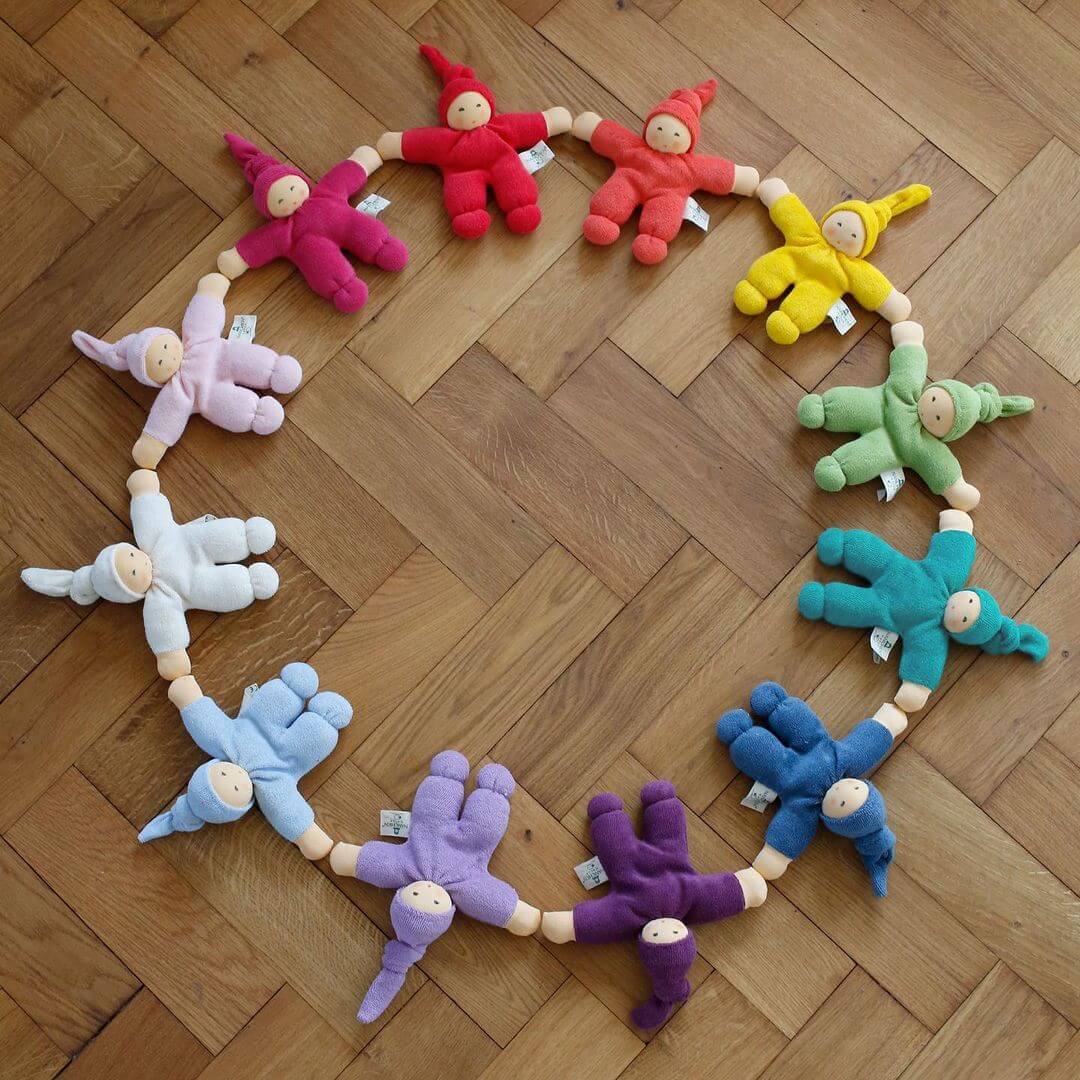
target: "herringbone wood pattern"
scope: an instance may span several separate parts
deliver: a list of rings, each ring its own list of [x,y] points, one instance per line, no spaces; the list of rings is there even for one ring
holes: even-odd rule
[[[7,1078],[479,1077],[1074,1078],[1080,1075],[1080,661],[1080,392],[1080,7],[1075,0],[28,0],[0,0],[0,178],[5,195],[0,296],[0,1076]],[[956,650],[944,686],[877,774],[900,842],[887,901],[875,903],[850,848],[825,836],[774,886],[763,909],[700,931],[694,996],[650,1042],[627,1021],[645,987],[632,947],[553,947],[457,919],[376,1026],[353,1020],[388,930],[387,896],[307,863],[258,817],[139,848],[136,830],[176,794],[201,756],[180,727],[130,608],[81,609],[31,594],[17,580],[23,564],[78,565],[126,529],[125,477],[147,399],[139,387],[78,357],[67,338],[74,326],[111,338],[148,324],[175,325],[199,275],[256,220],[244,182],[220,138],[235,129],[316,174],[383,131],[431,121],[437,90],[415,47],[426,39],[476,66],[510,109],[566,104],[634,124],[672,87],[719,76],[701,145],[782,176],[813,208],[923,180],[935,190],[929,207],[894,224],[875,256],[926,324],[932,371],[1035,395],[1036,414],[973,432],[960,447],[966,473],[985,493],[975,517],[982,580],[1054,641],[1044,666]],[[799,621],[793,598],[816,567],[812,542],[823,525],[869,526],[914,553],[924,548],[940,505],[915,481],[886,509],[867,487],[827,497],[811,485],[810,466],[832,439],[797,429],[793,404],[809,387],[882,379],[888,332],[863,312],[846,337],[825,328],[782,350],[730,305],[731,284],[777,237],[757,201],[704,198],[712,229],[684,229],[662,267],[636,266],[626,236],[612,249],[593,249],[579,235],[587,200],[609,166],[566,135],[540,178],[545,224],[529,239],[509,235],[500,220],[478,245],[452,239],[432,171],[388,164],[370,185],[392,201],[384,217],[413,253],[405,274],[369,273],[371,303],[349,318],[313,297],[285,264],[246,274],[228,295],[229,313],[257,312],[259,341],[300,357],[307,377],[274,438],[229,436],[197,420],[160,470],[179,513],[263,513],[278,524],[279,595],[236,616],[194,616],[193,665],[206,691],[229,701],[291,659],[308,658],[358,709],[336,753],[306,781],[323,826],[337,839],[370,839],[381,807],[407,804],[430,753],[449,745],[508,763],[520,781],[510,831],[493,864],[536,906],[561,909],[583,897],[571,868],[587,855],[586,798],[606,786],[630,798],[648,777],[671,777],[691,811],[692,848],[700,867],[737,869],[758,851],[763,819],[738,804],[748,785],[713,740],[712,721],[767,676],[808,698],[840,733],[893,693],[895,666],[871,664],[865,636]]]

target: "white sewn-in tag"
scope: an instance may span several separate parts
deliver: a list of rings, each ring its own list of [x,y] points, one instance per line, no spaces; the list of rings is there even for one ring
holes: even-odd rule
[[[760,813],[764,812],[765,808],[777,798],[777,793],[759,781],[755,781],[748,793],[741,801],[741,805],[748,807]]]
[[[257,318],[255,314],[235,315],[228,336],[229,340],[248,342],[252,342],[254,338]]]
[[[707,231],[710,223],[710,214],[692,197],[688,197],[684,208],[683,219],[689,221],[703,231]]]
[[[384,836],[409,837],[411,818],[411,813],[407,811],[382,809],[380,813],[380,835]]]
[[[870,636],[870,643],[875,664],[887,661],[893,648],[899,639],[899,635],[895,632],[879,627],[874,627]]]
[[[856,320],[849,307],[842,299],[838,299],[830,308],[827,313],[838,332],[843,335],[856,325]]]
[[[877,501],[891,502],[896,496],[904,485],[906,480],[903,467],[898,467],[886,470],[879,475],[883,486],[877,492]]]
[[[574,869],[583,887],[588,890],[596,887],[608,881],[608,877],[597,855],[578,865]]]
[[[554,159],[554,153],[546,143],[542,140],[532,147],[519,153],[519,157],[526,169],[531,174],[536,173]]]
[[[253,683],[244,688],[240,711],[243,711],[247,706],[252,697],[259,687],[259,683]]]
[[[357,210],[376,218],[380,212],[390,205],[390,201],[376,193],[372,193],[364,198],[356,207]]]

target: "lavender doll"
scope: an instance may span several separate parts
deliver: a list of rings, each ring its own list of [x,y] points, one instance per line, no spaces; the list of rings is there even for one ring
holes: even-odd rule
[[[409,968],[423,957],[427,947],[448,930],[456,911],[524,937],[533,934],[540,924],[540,911],[520,900],[514,888],[488,871],[488,862],[507,829],[515,782],[505,766],[490,763],[479,770],[476,789],[466,799],[464,786],[469,774],[469,761],[456,750],[445,750],[431,760],[430,775],[422,781],[413,800],[408,840],[403,845],[373,840],[361,846],[338,843],[331,853],[331,865],[336,873],[396,891],[390,903],[390,917],[397,938],[386,942],[381,970],[365,994],[357,1019],[368,1024],[383,1013],[403,984]]]

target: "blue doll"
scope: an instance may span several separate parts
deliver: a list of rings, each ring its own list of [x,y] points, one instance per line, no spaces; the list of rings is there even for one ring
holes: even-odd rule
[[[994,597],[984,589],[965,587],[977,553],[970,515],[958,510],[945,510],[939,516],[939,531],[933,536],[926,556],[918,561],[906,557],[876,535],[865,531],[829,528],[820,535],[817,546],[818,558],[826,565],[839,565],[870,582],[869,586],[833,583],[808,582],[800,592],[797,605],[802,616],[844,627],[867,628],[880,627],[897,633],[903,642],[899,673],[902,683],[894,701],[906,713],[920,710],[941,679],[947,658],[950,641],[980,647],[987,653],[1000,655],[1020,651],[1041,662],[1050,648],[1046,635],[1032,625],[1018,623],[1003,614]]]
[[[831,831],[852,840],[870,876],[875,895],[886,896],[888,871],[895,847],[895,837],[887,826],[884,800],[874,785],[860,779],[883,759],[907,723],[906,715],[893,704],[882,705],[875,717],[860,722],[843,740],[833,740],[822,722],[804,701],[791,696],[776,682],[764,682],[751,693],[751,710],[767,726],[755,726],[749,714],[740,708],[726,712],[716,724],[717,739],[728,745],[732,761],[742,772],[776,792],[781,804],[766,830],[765,844],[752,866],[767,880],[774,880],[807,848],[817,831],[819,820]]]
[[[352,718],[352,706],[341,695],[328,691],[318,692],[317,672],[307,663],[291,663],[283,668],[278,678],[271,679],[246,698],[235,720],[202,692],[192,675],[171,682],[168,696],[181,711],[182,722],[196,744],[213,758],[195,770],[185,793],[179,796],[171,809],[152,819],[139,834],[140,843],[158,839],[176,831],[195,831],[207,823],[222,824],[240,819],[256,801],[269,823],[287,840],[296,844],[308,859],[322,858],[329,852],[333,842],[315,822],[314,811],[297,789],[300,778],[329,756],[337,744],[338,733]]]

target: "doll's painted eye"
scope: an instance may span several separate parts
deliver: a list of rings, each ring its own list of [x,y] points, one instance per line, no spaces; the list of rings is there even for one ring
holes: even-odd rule
[[[857,239],[857,235],[854,233],[851,234],[852,239]]]
[[[962,620],[963,623],[966,623],[968,621],[968,617],[966,616],[964,616]]]
[[[412,893],[413,896],[419,896],[418,891],[414,890]]]
[[[941,417],[940,415],[936,415],[935,419],[940,423]]]
[[[465,107],[464,106],[460,106],[458,110],[459,112],[463,112],[465,111]]]
[[[654,931],[652,935],[655,938],[659,936],[658,932]]]
[[[842,800],[841,803],[841,808],[845,807],[846,805],[846,800]]]
[[[476,109],[480,109],[481,107],[481,103],[476,103],[475,106]]]

